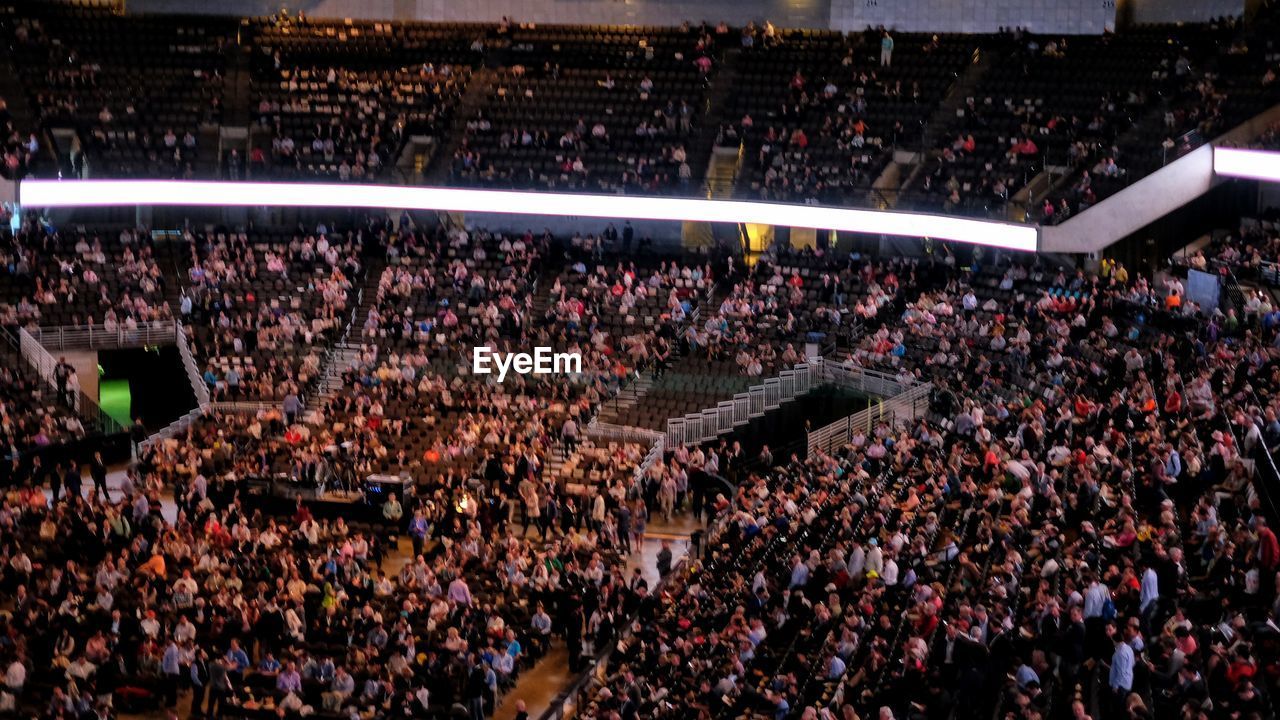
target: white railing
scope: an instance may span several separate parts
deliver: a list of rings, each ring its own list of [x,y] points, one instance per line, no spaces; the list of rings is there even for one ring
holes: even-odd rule
[[[270,401],[215,401],[207,404],[206,408],[220,413],[237,413],[246,414],[274,410],[281,406],[280,402]]]
[[[1260,261],[1258,269],[1259,277],[1268,284],[1273,285],[1280,285],[1280,264],[1269,261]]]
[[[784,371],[776,377],[765,380],[763,384],[750,387],[746,392],[736,394],[732,400],[723,401],[712,407],[686,414],[681,417],[667,419],[666,446],[671,447],[701,443],[713,439],[773,410],[800,395],[806,394],[814,385],[814,366],[821,363],[820,358],[808,363],[798,364],[792,370]]]
[[[32,334],[26,328],[19,329],[19,345],[22,356],[35,371],[40,378],[51,388],[58,391],[58,384],[54,374],[58,362]],[[65,390],[73,410],[78,410],[78,401],[81,393],[78,380],[74,376],[69,378]]]
[[[71,376],[57,401],[67,403],[68,407],[82,419],[93,425],[105,434],[113,434],[122,431],[122,427],[118,421],[106,414],[94,400],[82,392],[78,379]],[[21,355],[43,381],[55,391],[59,390],[55,374],[58,361],[48,351],[26,328],[19,330],[19,347]]]
[[[140,322],[133,329],[120,325],[110,329],[101,324],[43,327],[30,330],[32,337],[46,349],[69,350],[114,349],[174,344],[176,334],[176,324],[171,320]]]
[[[175,437],[182,432],[203,414],[203,408],[197,408],[175,420],[143,441],[142,448],[148,449],[157,443]]]
[[[877,402],[865,409],[808,433],[807,438],[808,455],[812,458],[817,450],[829,454],[850,442],[855,431],[860,431],[870,436],[876,423],[884,422],[892,426],[899,421],[915,419],[927,411],[932,384],[925,383],[914,386],[895,396]]]
[[[211,399],[209,389],[200,372],[189,344],[185,330],[180,323],[174,323],[174,333],[175,343],[178,349],[187,375],[193,391],[201,408],[207,406]]]
[[[666,446],[698,444],[716,438],[767,413],[821,385],[835,385],[864,394],[882,398],[893,398],[918,385],[914,382],[905,382],[892,375],[827,361],[820,357],[816,357],[774,377],[710,408],[667,420]]]
[[[586,428],[586,435],[595,441],[609,441],[640,444],[648,447],[647,453],[635,469],[633,479],[638,487],[642,481],[644,476],[652,465],[663,458],[666,447],[666,435],[659,431],[631,426],[625,426],[593,420]]]

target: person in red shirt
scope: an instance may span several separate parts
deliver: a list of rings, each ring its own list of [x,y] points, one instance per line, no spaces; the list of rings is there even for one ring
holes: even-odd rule
[[[1165,414],[1171,417],[1175,417],[1180,414],[1182,407],[1182,397],[1174,385],[1170,383],[1164,406],[1164,410]]]
[[[1266,519],[1260,516],[1255,519],[1256,531],[1258,538],[1258,555],[1261,568],[1269,573],[1274,573],[1280,562],[1280,544],[1275,533],[1268,527]]]

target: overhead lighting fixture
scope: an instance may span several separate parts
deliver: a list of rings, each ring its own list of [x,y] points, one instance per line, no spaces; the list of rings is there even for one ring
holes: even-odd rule
[[[1019,251],[1036,251],[1039,229],[1030,225],[919,213],[777,203],[705,199],[343,184],[136,180],[26,180],[19,185],[20,203],[25,207],[41,208],[113,206],[268,206],[401,209],[703,222],[747,223],[914,237],[931,237]]]
[[[1219,147],[1215,147],[1213,161],[1215,174],[1224,177],[1251,179],[1272,182],[1280,182],[1280,152]]]

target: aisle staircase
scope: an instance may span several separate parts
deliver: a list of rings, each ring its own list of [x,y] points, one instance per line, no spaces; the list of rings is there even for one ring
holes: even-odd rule
[[[717,145],[726,102],[737,83],[737,61],[741,53],[740,48],[730,48],[724,54],[707,87],[701,115],[686,148],[693,179],[704,178],[708,183],[720,149]]]
[[[343,376],[357,365],[361,353],[360,346],[345,342],[341,342],[334,347],[317,388],[315,398],[317,405],[322,407],[339,394],[344,385]]]
[[[651,372],[647,372],[640,375],[636,380],[620,390],[616,396],[604,404],[598,416],[601,422],[619,424],[622,417],[624,417],[630,409],[636,407],[656,382]]]
[[[898,168],[899,177],[903,178],[898,184],[898,193],[893,194],[892,206],[899,204],[901,193],[913,186],[917,178],[923,171],[929,159],[935,156],[934,149],[956,118],[956,114],[973,94],[985,73],[998,59],[995,53],[978,49],[974,53],[971,63],[961,72],[957,74],[956,79],[942,100],[925,123],[919,147],[914,151],[897,151],[894,159],[904,167]],[[891,194],[881,192],[886,197]]]
[[[474,70],[463,94],[452,113],[452,121],[442,140],[434,147],[434,156],[425,163],[422,172],[424,185],[446,185],[450,178],[453,154],[464,144],[466,136],[466,124],[482,108],[493,89],[498,74],[493,70],[484,67]]]
[[[732,199],[735,190],[737,178],[741,169],[744,151],[741,145],[737,147],[723,147],[719,146],[714,149],[704,185],[705,196],[709,199]]]
[[[956,79],[927,122],[924,130],[921,146],[927,153],[935,147],[956,118],[956,114],[965,104],[968,98],[972,96],[982,78],[995,61],[994,53],[989,51],[975,50],[972,62],[961,72],[956,75]]]
[[[309,398],[308,405],[322,407],[339,394],[343,387],[343,376],[358,364],[362,346],[362,327],[377,299],[377,289],[384,267],[383,262],[372,262],[368,266],[361,286],[357,293],[358,302],[352,310],[349,323],[327,357],[320,381],[316,386],[313,404]]]

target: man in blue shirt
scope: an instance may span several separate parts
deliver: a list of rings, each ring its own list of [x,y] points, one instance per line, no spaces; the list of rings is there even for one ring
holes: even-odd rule
[[[795,555],[793,559],[793,564],[789,589],[802,588],[807,584],[809,576],[809,568],[802,560],[799,555]]]
[[[161,664],[163,683],[163,705],[167,708],[175,707],[177,703],[179,684],[179,676],[181,669],[181,653],[176,641],[171,638],[168,642],[162,657]]]
[[[828,679],[832,680],[836,680],[843,677],[847,668],[846,664],[838,654],[833,654],[830,659],[828,665]]]
[[[236,672],[242,673],[250,667],[250,660],[247,654],[240,645],[239,641],[233,638],[230,642],[230,646],[226,654],[226,659],[233,665],[232,669]]]
[[[1114,653],[1112,657],[1109,678],[1109,684],[1117,706],[1123,706],[1125,699],[1132,689],[1135,660],[1134,652],[1129,643],[1125,641],[1124,634],[1113,626],[1110,627],[1115,645]]]
[[[410,522],[408,530],[412,540],[414,556],[422,554],[424,543],[429,531],[429,524],[422,510],[415,510],[413,518]]]

